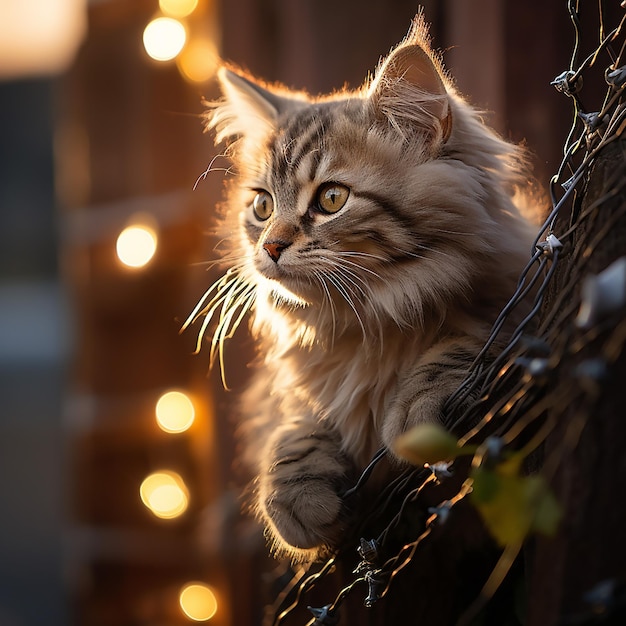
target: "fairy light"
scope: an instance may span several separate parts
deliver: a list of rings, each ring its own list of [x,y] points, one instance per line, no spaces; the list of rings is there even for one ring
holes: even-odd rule
[[[143,41],[146,52],[152,58],[158,61],[168,61],[174,59],[181,51],[185,45],[187,37],[184,25],[179,21],[171,17],[158,17],[149,22],[143,33]]]
[[[198,4],[198,0],[159,0],[159,5],[162,12],[173,17],[180,18],[188,17],[196,8]]]
[[[55,74],[66,71],[73,61],[75,55],[87,32],[87,2],[83,0],[21,0],[17,2],[0,2],[0,80],[15,79],[33,76],[38,78],[45,74]]]
[[[177,59],[177,66],[184,77],[189,81],[199,83],[207,81],[215,74],[218,64],[218,56],[215,44],[209,38],[201,38],[190,41]]]
[[[185,615],[189,620],[199,622],[208,621],[214,617],[218,609],[218,604],[216,596],[211,587],[203,583],[194,582],[186,585],[181,589],[179,596],[179,601],[181,609]]]
[[[116,252],[119,259],[125,266],[136,268],[142,267],[148,264],[155,254],[157,247],[157,236],[155,231],[149,226],[141,224],[133,224],[123,229],[119,235],[116,242]]]
[[[145,506],[157,517],[164,519],[171,519],[181,516],[186,510],[189,503],[189,495],[187,487],[179,474],[171,471],[160,471],[151,474],[145,478],[140,487],[140,497]]]
[[[193,403],[189,396],[182,392],[178,391],[169,391],[160,396],[156,404],[155,412],[157,424],[164,432],[171,433],[181,433],[189,429],[195,420],[195,408]]]

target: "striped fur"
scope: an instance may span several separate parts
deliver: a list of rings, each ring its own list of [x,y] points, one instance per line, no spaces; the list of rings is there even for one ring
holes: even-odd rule
[[[231,186],[223,229],[231,251],[224,256],[229,272],[209,290],[192,317],[205,316],[200,339],[212,318],[218,317],[211,356],[221,355],[224,342],[250,309],[252,329],[258,341],[258,374],[243,400],[243,425],[248,459],[256,473],[257,508],[276,551],[301,559],[314,558],[338,541],[349,518],[339,495],[380,445],[390,445],[396,436],[417,422],[439,420],[442,404],[463,378],[474,355],[479,351],[500,309],[513,292],[520,271],[529,256],[532,234],[512,198],[528,182],[521,152],[487,128],[476,111],[458,95],[429,44],[422,19],[417,18],[407,38],[381,63],[374,77],[360,89],[317,98],[266,85],[233,70],[221,69],[220,79],[225,99],[210,106],[207,124],[227,146],[236,176]],[[345,205],[335,213],[321,211],[316,193],[329,181],[350,189]],[[254,215],[255,196],[266,191],[273,201],[273,212],[263,221]]]

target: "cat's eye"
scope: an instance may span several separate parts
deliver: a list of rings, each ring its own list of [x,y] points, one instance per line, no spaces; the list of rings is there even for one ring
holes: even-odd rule
[[[253,211],[257,219],[261,221],[267,220],[272,214],[274,206],[273,197],[266,191],[262,190],[257,192],[252,204]]]
[[[331,183],[324,183],[319,189],[317,195],[317,200],[319,208],[325,213],[334,214],[344,207],[347,201],[351,190],[347,187],[338,183]]]

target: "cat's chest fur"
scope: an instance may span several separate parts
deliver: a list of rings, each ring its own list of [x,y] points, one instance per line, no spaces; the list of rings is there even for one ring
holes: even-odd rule
[[[395,328],[395,332],[385,334],[384,339],[372,336],[366,344],[360,328],[336,338],[331,342],[316,342],[304,347],[294,340],[289,349],[270,348],[266,355],[262,376],[267,386],[265,391],[279,401],[281,414],[287,418],[306,412],[340,433],[343,450],[359,464],[364,464],[381,445],[381,430],[383,421],[396,397],[403,380],[424,347],[417,338]],[[267,338],[268,344],[274,340]]]

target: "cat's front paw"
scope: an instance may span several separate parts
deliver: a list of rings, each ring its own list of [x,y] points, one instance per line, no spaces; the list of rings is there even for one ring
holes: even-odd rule
[[[298,550],[307,550],[318,553],[336,545],[342,533],[346,518],[346,512],[340,495],[347,489],[347,475],[349,471],[349,463],[331,436],[325,433],[315,433],[301,436],[294,432],[286,432],[273,447],[272,462],[259,478],[259,507],[277,551],[297,554]]]

